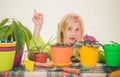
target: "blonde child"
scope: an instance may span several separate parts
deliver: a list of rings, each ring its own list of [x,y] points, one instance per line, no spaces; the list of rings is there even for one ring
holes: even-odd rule
[[[68,14],[64,16],[58,24],[57,43],[62,43],[73,44],[78,41],[81,41],[83,37],[84,33],[84,26],[82,18],[78,15],[74,13],[68,13]],[[41,30],[43,25],[44,17],[42,13],[38,13],[35,9],[34,11],[34,14],[32,18],[33,21],[35,26],[34,27],[33,38],[32,37],[30,48],[34,47],[33,39],[34,40],[35,40],[35,41],[38,46],[42,45],[46,44],[45,43],[41,37],[40,34]],[[73,56],[78,59],[79,59],[79,54],[77,50],[78,49],[74,49]],[[28,58],[31,59],[33,59],[33,57],[32,57],[34,53],[34,51],[32,54],[32,52],[28,54]],[[51,55],[49,53],[49,59],[51,59]],[[47,48],[49,48],[48,46]]]

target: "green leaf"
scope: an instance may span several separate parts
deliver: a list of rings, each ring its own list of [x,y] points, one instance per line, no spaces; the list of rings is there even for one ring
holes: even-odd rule
[[[52,60],[51,50],[50,52],[50,50],[46,48],[46,52],[44,53],[47,53],[50,60]]]
[[[8,36],[12,34],[12,30],[10,25],[6,25],[8,26],[2,26],[0,29],[0,40],[7,40]]]
[[[29,51],[30,41],[32,37],[32,33],[31,32],[27,27],[23,26],[23,24],[19,22],[18,22],[22,29],[23,29],[25,36],[25,40],[27,48]]]
[[[75,43],[74,46],[75,48],[79,48],[83,46],[84,45],[84,41],[79,41]]]
[[[28,28],[24,26],[17,20],[12,18],[13,19],[9,18],[7,18],[3,19],[0,23],[0,34],[1,32],[0,36],[0,40],[11,40],[16,41],[16,49],[17,53],[21,51],[21,50],[25,44],[26,42],[27,48],[30,44],[30,41],[32,37],[32,34]]]
[[[6,18],[2,20],[0,24],[0,27],[5,25],[9,20],[9,18]]]
[[[58,23],[57,35],[57,42],[60,43],[61,41],[61,32],[60,29],[61,31],[60,26]]]
[[[25,43],[25,36],[23,31],[19,24],[14,20],[13,19],[12,26],[12,27],[14,31],[13,30],[14,34],[15,40],[17,44],[16,45],[16,52],[19,53],[22,49]]]
[[[64,20],[63,32],[63,43],[65,43],[65,41],[67,38],[66,32],[65,32],[67,28],[66,24],[66,20]]]

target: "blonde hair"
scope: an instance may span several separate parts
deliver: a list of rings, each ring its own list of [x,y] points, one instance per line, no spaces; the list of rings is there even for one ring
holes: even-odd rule
[[[71,22],[72,23],[74,23],[79,22],[80,24],[80,30],[81,28],[80,32],[81,30],[80,35],[77,41],[81,41],[83,37],[84,33],[84,24],[82,18],[78,15],[74,13],[68,13],[68,14],[64,16],[61,20],[58,25],[58,37],[57,42],[60,43],[66,43],[66,32],[65,34],[66,28],[69,26],[67,24]]]

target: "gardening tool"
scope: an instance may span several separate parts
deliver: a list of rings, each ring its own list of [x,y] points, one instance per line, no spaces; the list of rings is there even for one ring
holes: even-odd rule
[[[62,67],[63,71],[72,73],[79,74],[81,73],[80,69],[73,68],[63,67],[63,69]]]
[[[49,70],[56,71],[62,71],[71,73],[80,74],[81,72],[81,70],[79,69],[67,67],[52,67],[54,68]]]
[[[34,65],[42,67],[48,67],[48,68],[52,67],[52,64],[41,63],[32,61],[30,60],[26,60],[26,53],[24,56],[24,61],[23,65],[25,68],[26,69],[31,72],[33,71],[34,67]],[[78,69],[65,67],[57,67],[59,68],[54,68],[51,70],[63,70],[63,71],[77,74],[80,74],[82,72]]]
[[[52,64],[41,63],[32,61],[33,60],[26,60],[26,55],[28,54],[24,54],[24,60],[23,65],[25,68],[26,69],[31,72],[34,70],[34,64],[35,66],[44,67],[52,67]]]
[[[31,72],[33,71],[34,67],[34,61],[30,60],[26,60],[26,55],[28,54],[24,54],[23,66],[26,67],[24,68]]]

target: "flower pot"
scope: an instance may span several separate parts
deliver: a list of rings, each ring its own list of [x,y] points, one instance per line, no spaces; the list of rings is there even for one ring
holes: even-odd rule
[[[15,48],[16,44],[14,43],[3,43],[5,44],[0,44],[0,72],[7,71],[12,69],[14,60],[16,47]]]
[[[14,62],[13,67],[17,67],[21,65],[22,56],[24,48],[23,47],[19,54],[15,54]]]
[[[73,51],[73,47],[57,47],[51,46],[52,62],[52,64],[55,66],[67,66],[71,65],[71,63],[70,59],[72,55]]]
[[[109,66],[120,66],[120,44],[104,44],[103,47],[105,53],[105,57],[106,65]]]
[[[88,47],[86,46],[82,46],[80,49],[80,59],[83,66],[96,66],[97,61],[98,57],[98,54],[99,48]]]
[[[47,53],[36,53],[35,52],[34,57],[35,62],[44,63],[48,62],[47,61],[47,57],[48,57]]]

